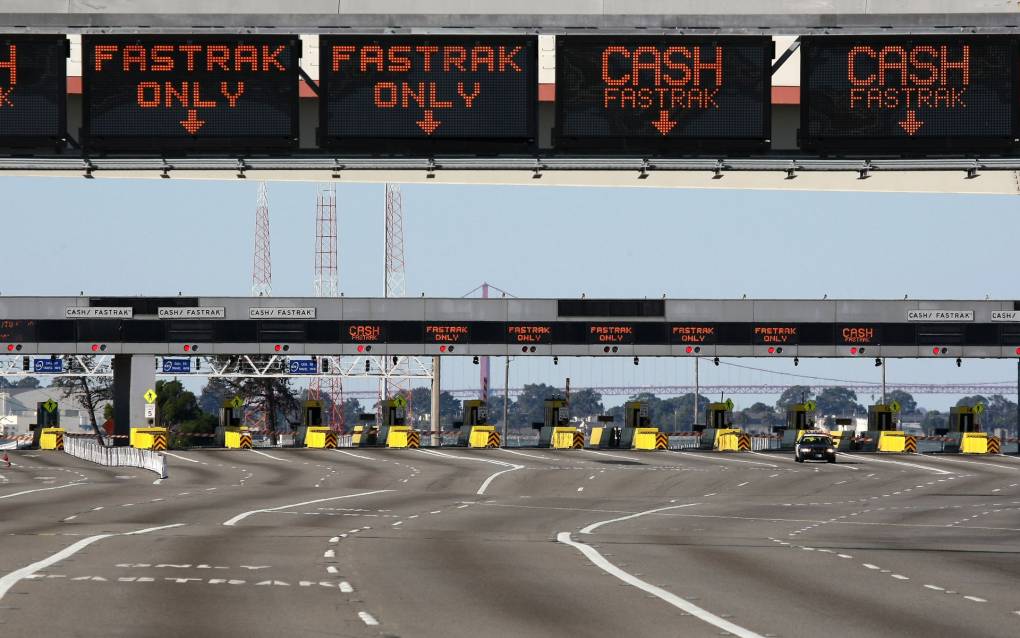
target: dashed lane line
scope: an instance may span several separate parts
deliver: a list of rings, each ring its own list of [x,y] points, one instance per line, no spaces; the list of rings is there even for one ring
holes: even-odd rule
[[[117,536],[126,536],[146,534],[152,532],[184,526],[182,523],[173,524],[136,530],[131,532],[101,534],[85,538],[78,541],[58,552],[46,558],[14,571],[0,578],[0,601],[8,591],[21,580],[37,572],[45,569],[75,554],[86,547],[98,541]]]
[[[165,455],[168,456],[189,462],[196,463],[200,463],[200,461],[183,456],[174,453],[168,452],[164,452]]]
[[[366,460],[373,461],[378,461],[378,458],[371,457],[357,454],[343,450],[333,448],[331,451],[342,454]]]
[[[493,480],[503,474],[522,469],[526,466],[491,459],[466,457],[462,456],[449,454],[432,450],[428,450],[418,449],[417,451],[426,454],[462,460],[468,460],[484,462],[509,468],[504,470],[498,471],[487,477],[476,492],[477,495],[484,495]]]
[[[4,499],[16,497],[22,495],[45,491],[54,490],[83,485],[86,484],[83,482],[76,482],[57,486],[33,489],[0,496],[0,499]]]
[[[841,455],[854,459],[858,459],[863,462],[871,462],[893,464],[900,465],[933,472],[942,475],[951,475],[957,473],[928,466],[908,462],[889,459],[880,459],[869,457],[864,457],[850,454],[845,452]]]
[[[759,634],[720,617],[678,596],[659,587],[652,585],[629,573],[624,571],[604,558],[599,552],[590,546],[573,540],[569,532],[560,532],[557,536],[557,541],[578,550],[595,565],[607,573],[626,583],[651,595],[697,618],[739,638],[765,638]]]
[[[380,624],[372,615],[367,612],[363,611],[359,611],[358,614],[359,618],[368,626],[375,626]]]
[[[300,507],[312,504],[337,500],[390,492],[393,490],[384,489],[333,497],[319,499],[276,507],[254,510],[242,513],[235,516],[221,524],[225,526],[234,526],[239,522],[244,519],[255,514],[272,512]]]
[[[274,456],[255,449],[250,449],[249,451],[256,454],[275,460],[285,462],[292,462],[292,459],[286,459]]]
[[[497,448],[501,451],[507,453],[526,457],[533,458],[545,461],[554,461],[558,460],[548,457],[535,455],[533,454],[529,454],[505,448]]]

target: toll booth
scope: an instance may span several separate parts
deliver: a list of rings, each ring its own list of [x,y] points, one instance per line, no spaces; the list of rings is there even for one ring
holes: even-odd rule
[[[242,435],[246,433],[247,448],[251,448],[251,436],[247,429],[242,426],[242,407],[233,400],[226,400],[221,406],[218,413],[218,425],[215,432],[216,444],[231,449],[242,449]]]
[[[782,432],[781,450],[793,450],[805,431],[813,430],[815,425],[815,410],[816,406],[813,401],[809,401],[790,405],[787,409],[785,425],[779,428]]]
[[[589,443],[590,448],[598,448],[641,449],[645,450],[666,449],[666,435],[659,432],[658,428],[651,425],[647,401],[629,401],[624,404],[624,423],[621,427],[599,428],[593,429],[593,433]]]
[[[786,408],[786,424],[781,428],[782,434],[782,441],[779,445],[780,449],[789,450],[794,449],[804,433],[815,429],[815,401],[806,401],[802,403],[795,403]]]
[[[354,426],[352,432],[352,445],[355,447],[374,447],[378,438],[378,429],[376,425],[376,415],[373,413],[360,413],[357,422]]]
[[[992,452],[999,448],[998,439],[989,438],[987,434],[982,431],[981,416],[984,410],[984,405],[979,403],[973,406],[955,406],[950,409],[948,428],[944,434],[947,438],[943,448],[945,452],[968,454],[989,454],[989,445],[993,440]]]
[[[898,428],[898,414],[900,410],[899,404],[894,401],[887,404],[876,404],[868,406],[868,427],[862,439],[853,446],[857,450],[867,452],[880,452],[903,453],[907,448],[907,436]]]
[[[618,446],[610,446],[609,443],[615,435],[615,440],[619,441],[619,428],[613,427],[614,419],[613,415],[597,415],[598,426],[592,426],[587,447],[594,449],[601,449]]]
[[[44,429],[60,429],[60,417],[59,404],[51,399],[44,402],[37,402],[36,419],[34,424],[30,424],[29,428],[33,435],[32,448],[40,448],[42,441],[42,434]]]
[[[396,448],[419,447],[421,435],[407,425],[407,402],[404,397],[399,396],[394,398],[381,401],[378,422],[375,415],[362,413],[359,425],[354,427],[353,442],[357,447],[389,447]]]
[[[705,412],[705,424],[701,429],[701,436],[700,449],[728,452],[750,451],[750,438],[739,428],[735,428],[732,423],[732,412],[734,404],[730,398],[725,402],[717,402],[709,403]]]
[[[302,410],[302,420],[299,432],[299,436],[305,447],[321,449],[332,449],[337,447],[337,433],[327,426],[323,426],[323,402],[318,400],[308,400],[303,403]]]
[[[463,405],[463,419],[453,426],[459,430],[458,435],[457,445],[465,447],[478,448],[495,448],[500,446],[500,436],[493,425],[489,424],[489,416],[486,402],[482,400],[464,400]]]
[[[569,425],[569,418],[566,414],[567,402],[559,397],[544,400],[543,422],[533,423],[533,428],[539,431],[539,438],[538,447],[558,449],[579,449],[583,447],[584,441],[584,433],[579,431],[577,427]]]

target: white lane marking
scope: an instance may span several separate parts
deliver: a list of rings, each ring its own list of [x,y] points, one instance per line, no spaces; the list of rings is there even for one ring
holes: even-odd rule
[[[636,462],[640,462],[636,458],[607,453],[588,449],[582,451],[592,454],[614,458],[617,458],[629,461]]]
[[[739,484],[738,483],[737,487],[742,487],[747,485],[751,482],[743,482]]]
[[[600,569],[626,583],[660,599],[697,618],[739,638],[764,638],[761,635],[722,618],[672,593],[648,583],[614,565],[607,560],[596,550],[590,546],[572,540],[569,532],[560,532],[557,536],[558,542],[571,546],[579,551]]]
[[[154,480],[152,484],[155,485],[161,485],[163,480],[164,479],[160,478],[155,480]]]
[[[577,492],[582,492],[584,489],[583,485],[582,487],[577,487]]]
[[[455,455],[429,450],[418,449],[417,451],[435,456],[439,456],[462,460],[468,460],[484,462],[510,468],[509,469],[498,471],[487,477],[476,492],[477,495],[484,495],[487,489],[494,479],[503,474],[524,468],[525,466],[492,459],[470,457]]]
[[[164,452],[165,455],[168,456],[189,462],[195,463],[199,463],[200,461],[193,459],[188,458],[174,453],[168,452]]]
[[[525,453],[504,448],[497,448],[504,452],[521,456],[538,459],[546,461],[554,461],[554,459],[548,457]]]
[[[970,595],[962,597],[966,599],[974,602],[983,603],[988,602],[987,600],[979,597],[973,596],[968,596]]]
[[[0,578],[0,600],[15,585],[20,581],[65,559],[75,554],[84,548],[96,542],[110,537],[146,534],[150,532],[179,527],[185,525],[182,523],[147,528],[130,532],[101,534],[82,539],[58,552],[46,558],[10,573]]]
[[[882,569],[878,566],[872,564],[866,563],[862,563],[863,566],[871,570],[879,570]]]
[[[348,581],[341,581],[339,584],[339,588],[342,593],[349,593],[353,592],[353,588]]]
[[[375,626],[379,624],[379,623],[372,615],[367,612],[363,611],[359,611],[358,614],[359,618],[367,625],[371,626]]]
[[[238,522],[254,514],[271,512],[294,508],[312,504],[355,497],[372,495],[393,491],[384,489],[335,497],[324,498],[271,508],[261,509],[245,512],[225,521],[222,525],[227,526],[234,526]]]
[[[850,458],[857,459],[866,462],[873,462],[895,464],[934,472],[941,475],[950,475],[956,473],[936,468],[907,462],[888,459],[878,459],[870,457],[865,457],[849,454],[844,452],[842,455]]]
[[[249,451],[254,453],[271,459],[280,461],[285,462],[292,462],[292,459],[286,459],[274,456],[254,449],[250,449]]]
[[[580,533],[585,534],[589,534],[594,530],[604,525],[620,522],[663,511],[699,505],[701,503],[690,503],[686,504],[670,506],[652,509],[621,517],[598,522],[589,525],[581,529]]]
[[[522,465],[514,465],[514,466],[506,470],[499,471],[487,477],[475,494],[479,495],[484,495],[491,482],[500,475],[524,468]]]
[[[852,555],[844,554],[838,554],[836,555],[840,558],[847,559],[852,559],[853,557]]]
[[[711,455],[705,454],[698,454],[679,451],[674,453],[688,457],[695,458],[711,462],[718,461],[727,461],[750,464],[777,468],[778,466],[774,464],[758,461],[754,461],[738,459],[723,455],[723,453],[715,453]]]
[[[334,558],[335,556],[335,551],[331,549],[324,552],[323,557],[326,558]]]
[[[339,570],[334,566],[330,565],[326,569],[329,574],[337,574]]]
[[[77,518],[77,515],[71,515],[62,519],[62,522],[65,522],[73,520]]]
[[[904,576],[899,574],[891,574],[891,577],[900,580],[909,580],[909,577]]]
[[[365,459],[365,460],[376,461],[380,459],[367,456],[361,455],[346,451],[338,449],[333,448],[332,451],[338,453],[344,454],[358,458]]]
[[[332,537],[329,539],[329,543],[334,543],[332,544],[338,543],[340,539],[339,538],[337,535],[336,537]]]
[[[927,584],[925,584],[924,587],[932,590],[939,591],[945,591],[945,588],[939,586]]]
[[[84,482],[76,482],[57,486],[28,490],[0,496],[0,499],[5,499],[27,494],[44,491],[60,489],[77,486],[85,484]]]

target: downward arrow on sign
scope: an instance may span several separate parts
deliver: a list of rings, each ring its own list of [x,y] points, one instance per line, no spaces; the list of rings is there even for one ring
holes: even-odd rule
[[[181,121],[180,123],[189,134],[194,135],[205,123],[205,121],[199,120],[197,116],[197,110],[193,109],[189,109],[187,119]]]
[[[916,119],[915,112],[912,110],[908,110],[907,115],[905,120],[899,122],[899,124],[909,135],[913,136],[921,127],[924,123]]]
[[[652,122],[653,126],[658,129],[660,133],[664,136],[668,135],[677,122],[670,120],[669,113],[665,110],[661,110],[659,119]]]
[[[432,109],[426,109],[424,112],[424,119],[416,122],[419,127],[428,135],[430,135],[440,126],[441,122],[437,120],[433,119]]]

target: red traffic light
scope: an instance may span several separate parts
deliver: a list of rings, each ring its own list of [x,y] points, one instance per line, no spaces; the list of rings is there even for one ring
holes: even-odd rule
[[[189,345],[185,345],[184,344],[183,349],[185,352],[189,352],[191,350],[191,346]]]
[[[94,352],[105,351],[106,349],[106,345],[104,344],[92,344],[90,349]]]
[[[357,352],[361,353],[364,352],[365,348],[365,346],[363,345],[358,345],[357,348]]]
[[[280,344],[276,344],[274,347],[274,350],[278,352],[282,350],[282,346]]]
[[[439,350],[441,352],[446,352],[447,348],[448,347],[444,345],[440,345]]]
[[[858,348],[856,347],[851,347],[850,350],[850,354],[852,355],[856,355],[858,352]]]
[[[15,347],[14,344],[8,344],[7,346],[7,350],[10,351],[14,351]]]
[[[774,354],[776,351],[775,347],[773,347],[769,346],[767,351],[768,351],[769,354]]]
[[[687,346],[685,350],[687,354],[689,354],[693,352],[693,347],[691,346]]]

